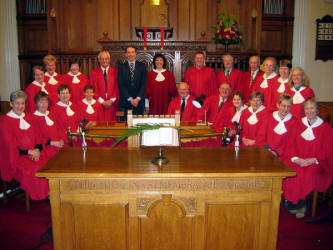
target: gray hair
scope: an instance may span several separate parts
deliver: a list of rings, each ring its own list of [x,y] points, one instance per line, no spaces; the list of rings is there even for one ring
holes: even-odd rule
[[[11,103],[15,102],[16,99],[23,98],[25,100],[27,99],[27,95],[22,90],[19,90],[12,92],[10,96],[10,101]]]

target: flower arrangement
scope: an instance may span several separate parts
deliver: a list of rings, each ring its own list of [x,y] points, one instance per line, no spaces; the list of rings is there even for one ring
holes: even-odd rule
[[[215,36],[213,39],[217,45],[219,43],[222,44],[235,44],[243,42],[243,35],[241,26],[239,26],[234,16],[230,16],[230,17],[224,12],[223,14],[219,14],[218,17],[218,22],[216,26],[215,27],[216,31]]]

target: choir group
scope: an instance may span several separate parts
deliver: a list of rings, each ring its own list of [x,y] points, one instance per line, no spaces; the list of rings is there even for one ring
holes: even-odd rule
[[[33,71],[34,80],[24,91],[16,91],[11,94],[10,99],[11,110],[0,119],[0,142],[1,178],[7,182],[14,178],[21,183],[21,187],[28,192],[32,199],[45,199],[48,195],[48,184],[46,179],[35,177],[35,173],[62,147],[69,145],[66,133],[69,127],[75,133],[81,120],[86,118],[90,121],[103,121],[116,120],[116,113],[119,109],[125,113],[131,108],[135,114],[174,115],[176,110],[181,110],[181,121],[206,121],[213,124],[217,132],[221,132],[228,127],[229,146],[234,146],[236,130],[241,128],[240,139],[240,146],[260,146],[265,148],[297,172],[297,177],[284,179],[283,190],[288,210],[299,218],[303,218],[306,210],[306,198],[312,190],[325,191],[333,181],[333,135],[332,128],[318,116],[318,105],[314,99],[314,92],[309,86],[309,80],[301,67],[292,68],[289,60],[280,60],[279,65],[279,74],[275,73],[276,61],[273,57],[266,58],[263,63],[263,72],[260,68],[260,60],[257,55],[249,58],[249,71],[243,72],[234,68],[233,58],[229,53],[223,56],[223,69],[216,74],[211,68],[205,66],[205,55],[199,51],[194,57],[194,66],[185,71],[184,80],[177,87],[173,73],[166,69],[167,61],[163,54],[156,54],[153,60],[153,70],[147,73],[144,65],[136,60],[136,49],[129,46],[126,50],[127,61],[117,69],[110,66],[110,54],[106,51],[100,52],[98,56],[100,67],[92,71],[89,78],[80,72],[79,59],[73,58],[70,62],[70,71],[64,75],[56,74],[56,58],[48,54],[43,60],[45,68],[41,66],[34,66]]]

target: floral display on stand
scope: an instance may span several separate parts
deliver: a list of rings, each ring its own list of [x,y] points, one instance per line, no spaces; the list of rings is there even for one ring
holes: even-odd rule
[[[225,49],[225,52],[228,52],[228,46],[231,44],[235,44],[242,43],[244,38],[243,35],[241,26],[239,25],[238,24],[234,16],[230,16],[230,17],[225,13],[218,15],[218,22],[216,26],[215,27],[216,32],[215,33],[215,37],[211,38],[215,41],[216,44],[223,44]]]

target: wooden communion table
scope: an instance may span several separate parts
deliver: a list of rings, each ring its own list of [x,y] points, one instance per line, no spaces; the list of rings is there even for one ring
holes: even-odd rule
[[[63,148],[36,175],[49,178],[52,213],[52,223],[55,249],[165,249],[169,250],[202,249],[248,249],[263,250],[276,249],[282,181],[286,176],[295,176],[294,172],[269,152],[261,148],[242,148],[236,153],[235,148],[165,148],[164,155],[171,161],[161,168],[151,163],[152,158],[156,156],[157,148],[139,148],[135,149],[119,148],[90,148],[85,152],[80,148]]]

